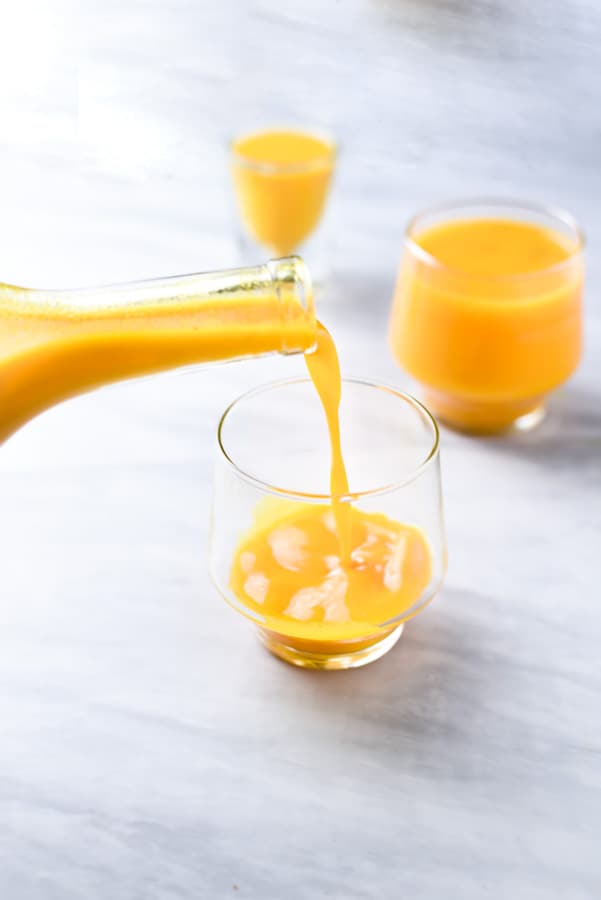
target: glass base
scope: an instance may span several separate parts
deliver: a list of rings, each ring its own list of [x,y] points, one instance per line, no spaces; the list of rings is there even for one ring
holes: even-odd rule
[[[292,665],[305,668],[327,670],[340,670],[361,667],[382,657],[399,641],[405,625],[401,624],[380,638],[358,641],[323,642],[318,651],[319,642],[304,641],[275,633],[261,628],[257,629],[260,640],[271,653]]]
[[[521,432],[528,431],[538,426],[546,416],[546,405],[542,397],[502,401],[473,400],[448,394],[427,388],[423,390],[424,403],[443,424],[455,430],[472,434],[490,435],[516,430]]]

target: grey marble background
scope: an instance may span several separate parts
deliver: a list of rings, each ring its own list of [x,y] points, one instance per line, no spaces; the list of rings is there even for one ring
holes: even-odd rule
[[[356,898],[590,900],[601,896],[601,624],[599,574],[601,518],[601,315],[599,309],[601,225],[601,7],[591,0],[370,0],[274,2],[36,0],[4,5],[0,62],[0,230],[3,280],[50,286],[86,284],[198,270],[236,263],[223,144],[232,130],[275,121],[309,122],[332,128],[345,147],[324,233],[332,270],[319,298],[322,315],[338,337],[345,371],[408,384],[384,349],[386,319],[405,220],[417,207],[435,200],[479,193],[529,197],[571,208],[588,233],[587,350],[580,372],[554,400],[551,416],[537,432],[517,440],[475,440],[444,432],[442,457],[451,564],[443,593],[385,660],[354,673],[319,675],[289,669],[262,652],[249,626],[218,601],[207,577],[206,552],[214,426],[219,412],[246,384],[302,370],[299,360],[268,360],[146,380],[76,400],[33,422],[0,451],[0,897],[7,900],[304,900]]]

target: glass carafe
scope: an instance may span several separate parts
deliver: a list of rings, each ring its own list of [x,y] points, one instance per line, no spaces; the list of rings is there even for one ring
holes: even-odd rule
[[[47,291],[0,284],[0,444],[35,415],[63,400],[108,383],[192,364],[274,353],[302,353],[314,346],[316,331],[310,276],[304,263],[299,257],[286,257],[255,267],[167,278],[76,291]]]

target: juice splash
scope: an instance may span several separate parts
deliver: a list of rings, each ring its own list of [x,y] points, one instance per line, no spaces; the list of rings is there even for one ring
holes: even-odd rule
[[[426,588],[431,578],[431,555],[426,539],[419,529],[396,522],[382,514],[366,513],[348,506],[350,557],[345,563],[341,557],[340,544],[332,508],[326,505],[310,506],[299,504],[298,509],[274,522],[262,526],[259,522],[240,544],[232,567],[231,588],[246,607],[264,618],[265,627],[274,632],[315,643],[313,649],[319,650],[321,641],[344,641],[368,637],[378,631],[378,626],[408,611]]]

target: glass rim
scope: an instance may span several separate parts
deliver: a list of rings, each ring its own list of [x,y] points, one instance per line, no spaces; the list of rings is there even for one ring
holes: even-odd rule
[[[275,125],[242,133],[229,138],[227,144],[231,158],[243,168],[265,174],[296,174],[315,170],[328,163],[335,164],[340,155],[340,145],[331,132],[318,128],[310,128],[304,129],[298,126]],[[329,146],[329,152],[317,154],[307,161],[295,163],[276,163],[253,160],[238,151],[235,146],[240,141],[268,133],[276,133],[278,132],[311,137],[321,141]]]
[[[573,215],[565,209],[532,201],[494,197],[474,197],[470,198],[460,198],[431,205],[420,210],[411,217],[405,228],[404,242],[410,252],[422,262],[434,269],[467,278],[499,283],[531,279],[561,271],[582,255],[586,245],[586,238],[584,232]],[[445,264],[417,243],[415,230],[420,220],[430,215],[465,208],[475,207],[494,206],[534,213],[542,215],[568,226],[576,238],[576,248],[564,260],[530,272],[516,272],[508,274],[491,275],[471,273]]]
[[[286,499],[311,503],[329,503],[334,499],[341,502],[352,502],[393,492],[406,486],[418,479],[434,460],[439,456],[440,444],[440,431],[437,421],[428,408],[410,394],[389,385],[357,377],[342,377],[342,383],[361,386],[383,391],[406,403],[428,423],[432,432],[432,443],[428,452],[419,464],[413,469],[408,477],[367,490],[347,493],[342,495],[294,490],[272,484],[246,471],[237,464],[226,448],[223,438],[223,428],[231,413],[243,402],[267,391],[299,384],[313,385],[310,377],[300,376],[267,382],[250,389],[237,397],[226,408],[220,418],[217,430],[217,441],[221,456],[236,475],[248,483],[264,492]]]

